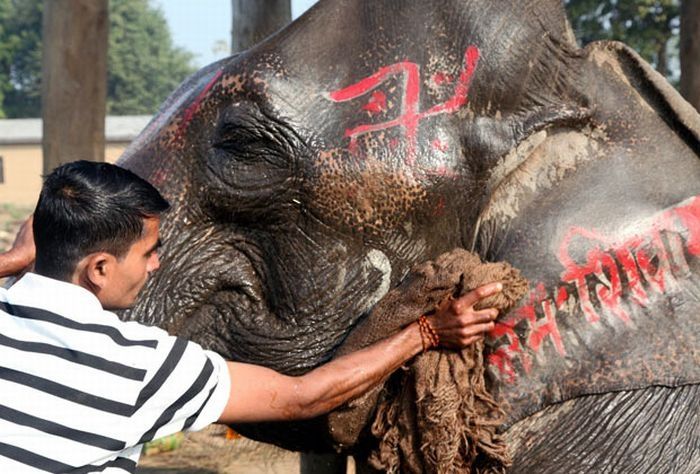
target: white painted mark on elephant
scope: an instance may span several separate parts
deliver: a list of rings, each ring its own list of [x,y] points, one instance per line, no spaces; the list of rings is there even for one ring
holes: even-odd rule
[[[364,263],[367,263],[369,267],[378,270],[381,274],[381,282],[374,292],[363,302],[363,311],[366,311],[370,309],[389,291],[391,282],[391,276],[392,270],[390,261],[386,255],[381,251],[376,249],[372,249],[367,254]]]
[[[344,263],[335,266],[336,273],[337,272],[335,288],[333,290],[332,294],[342,294],[347,284],[347,263],[347,249],[345,245],[339,242],[334,246],[332,254],[335,261]]]
[[[492,218],[495,213],[494,208],[497,207],[504,208],[506,211],[501,211],[507,218],[511,218],[516,215],[517,207],[517,203],[509,202],[501,202],[508,198],[504,194],[499,187],[507,178],[512,173],[544,142],[547,136],[547,132],[543,130],[530,136],[498,161],[492,170],[488,185],[488,188],[493,190],[490,200],[483,209],[477,221],[472,243],[470,249],[474,251],[477,239],[480,233],[483,223]]]
[[[512,172],[533,153],[533,151],[543,143],[547,136],[547,132],[543,130],[530,136],[502,158],[499,161],[493,169],[489,181],[489,187],[494,188]]]
[[[599,130],[583,130],[579,131],[544,131],[536,133],[503,159],[492,175],[492,185],[496,186],[490,201],[482,213],[480,221],[496,219],[499,225],[519,215],[521,199],[529,193],[550,189],[559,182],[570,172],[586,161],[594,160],[598,157],[599,141],[605,139],[605,135]]]

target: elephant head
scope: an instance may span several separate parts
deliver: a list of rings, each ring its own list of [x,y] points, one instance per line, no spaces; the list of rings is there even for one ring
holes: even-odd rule
[[[698,117],[643,61],[621,44],[605,43],[578,49],[559,1],[411,0],[324,0],[297,21],[256,47],[202,69],[176,90],[118,163],[153,182],[174,206],[163,225],[162,268],[149,283],[132,315],[197,341],[231,359],[264,365],[288,374],[300,374],[332,358],[337,347],[380,298],[416,264],[457,246],[472,249],[488,260],[508,259],[534,283],[532,293],[489,336],[491,387],[510,406],[508,427],[553,404],[580,396],[661,386],[694,386],[700,381],[697,309],[700,236],[700,149]],[[510,431],[521,434],[529,428],[519,424]]]

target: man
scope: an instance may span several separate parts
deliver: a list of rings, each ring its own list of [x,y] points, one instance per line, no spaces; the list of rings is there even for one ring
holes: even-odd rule
[[[35,273],[28,273],[7,290],[0,290],[0,472],[134,472],[143,442],[179,431],[200,429],[213,422],[232,423],[311,418],[332,409],[367,390],[420,351],[435,344],[460,350],[480,338],[493,326],[496,310],[475,311],[472,306],[480,299],[501,290],[499,283],[484,286],[457,300],[428,318],[428,325],[414,323],[366,349],[341,357],[299,377],[286,376],[263,367],[228,361],[194,343],[171,336],[159,329],[121,320],[109,310],[131,307],[150,273],[158,268],[159,219],[169,206],[154,187],[132,173],[114,165],[81,161],[61,166],[46,178],[33,218],[33,231],[25,224],[12,250],[0,256],[0,276],[17,273],[33,261],[35,240]]]

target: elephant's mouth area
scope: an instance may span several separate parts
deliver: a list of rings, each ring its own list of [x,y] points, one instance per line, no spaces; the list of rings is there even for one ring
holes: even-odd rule
[[[173,274],[153,286],[145,299],[158,299],[161,285],[171,297],[166,297],[164,312],[177,315],[166,326],[170,332],[198,343],[204,347],[218,352],[229,359],[238,360],[245,360],[244,356],[234,349],[244,345],[248,332],[242,329],[270,326],[271,321],[261,321],[267,313],[264,302],[263,285],[249,260],[239,252],[221,247],[207,252],[176,269],[168,270]]]
[[[354,323],[388,291],[391,279],[392,265],[387,256],[377,250],[350,256],[339,243],[333,254],[310,257],[291,242],[297,260],[286,255],[266,259],[260,244],[251,237],[233,233],[229,226],[210,228],[166,228],[163,233],[166,244],[161,253],[162,266],[151,278],[137,306],[128,317],[152,325],[156,325],[217,352],[230,360],[262,365],[287,374],[304,373],[329,359]]]
[[[330,348],[324,337],[330,330],[317,332],[304,320],[291,319],[278,309],[270,309],[264,283],[258,277],[258,273],[251,270],[249,262],[241,262],[240,258],[224,267],[208,267],[215,276],[205,272],[199,283],[193,282],[189,288],[183,288],[180,294],[193,293],[177,321],[168,328],[170,332],[195,342],[207,349],[215,351],[230,360],[260,365],[291,375],[303,373],[316,366],[326,355]],[[331,326],[333,321],[326,321]]]
[[[209,292],[190,308],[189,314],[181,318],[170,330],[182,337],[192,340],[207,349],[216,351],[227,359],[236,360],[242,360],[236,356],[235,346],[237,338],[229,323],[239,313],[245,312],[241,304],[242,295],[232,287],[224,287]]]
[[[133,319],[147,324],[161,327],[176,335],[188,337],[225,353],[228,321],[236,314],[251,309],[263,299],[259,277],[248,254],[255,251],[242,251],[244,242],[232,238],[220,229],[180,229],[166,228],[162,237],[165,245],[160,253],[161,268],[150,277],[135,306],[121,316],[125,319]]]

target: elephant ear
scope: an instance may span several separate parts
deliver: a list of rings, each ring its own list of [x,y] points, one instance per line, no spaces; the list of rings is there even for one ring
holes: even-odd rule
[[[533,154],[541,155],[544,148],[550,153],[552,147],[557,151],[549,161],[562,161],[562,146],[551,145],[551,136],[561,135],[560,143],[575,143],[569,154],[573,156],[583,156],[590,150],[592,142],[600,141],[602,137],[596,130],[600,124],[596,104],[590,102],[591,87],[586,78],[591,78],[585,72],[587,63],[593,64],[593,74],[598,74],[605,69],[610,70],[636,94],[638,102],[654,112],[696,155],[700,155],[700,114],[673,87],[636,52],[625,44],[615,41],[600,41],[589,44],[584,50],[568,50],[569,45],[563,45],[559,66],[564,71],[556,73],[557,82],[569,84],[568,90],[564,94],[556,92],[563,86],[556,87],[544,94],[535,87],[528,94],[530,104],[540,103],[544,104],[529,111],[517,114],[507,122],[506,129],[515,131],[510,141],[502,140],[508,147],[497,150],[496,156],[502,157],[491,172],[490,183],[491,195],[484,204],[472,233],[465,241],[467,248],[484,258],[489,259],[489,249],[494,245],[491,241],[513,215],[494,219],[494,204],[503,200],[503,188],[527,188],[541,162],[535,165],[528,163]],[[571,163],[577,165],[586,160],[576,158]],[[542,83],[546,75],[540,71],[541,77],[535,82]],[[489,121],[487,128],[493,131],[497,127]]]
[[[680,95],[659,72],[655,70],[635,51],[623,43],[613,41],[594,42],[586,48],[593,60],[600,66],[610,66],[622,77],[626,79],[629,84],[667,123],[697,154],[700,150],[700,113]]]
[[[491,173],[488,199],[480,210],[471,248],[485,260],[506,260],[521,270],[532,283],[533,290],[507,323],[496,327],[490,340],[490,368],[499,392],[511,405],[512,423],[546,406],[583,395],[661,385],[674,386],[699,382],[697,283],[700,279],[700,254],[696,249],[700,195],[700,117],[675,91],[634,52],[620,43],[604,42],[591,45],[579,52],[579,62],[570,66],[580,74],[566,76],[581,97],[585,97],[593,114],[585,126],[552,126],[534,132],[505,155]]]

